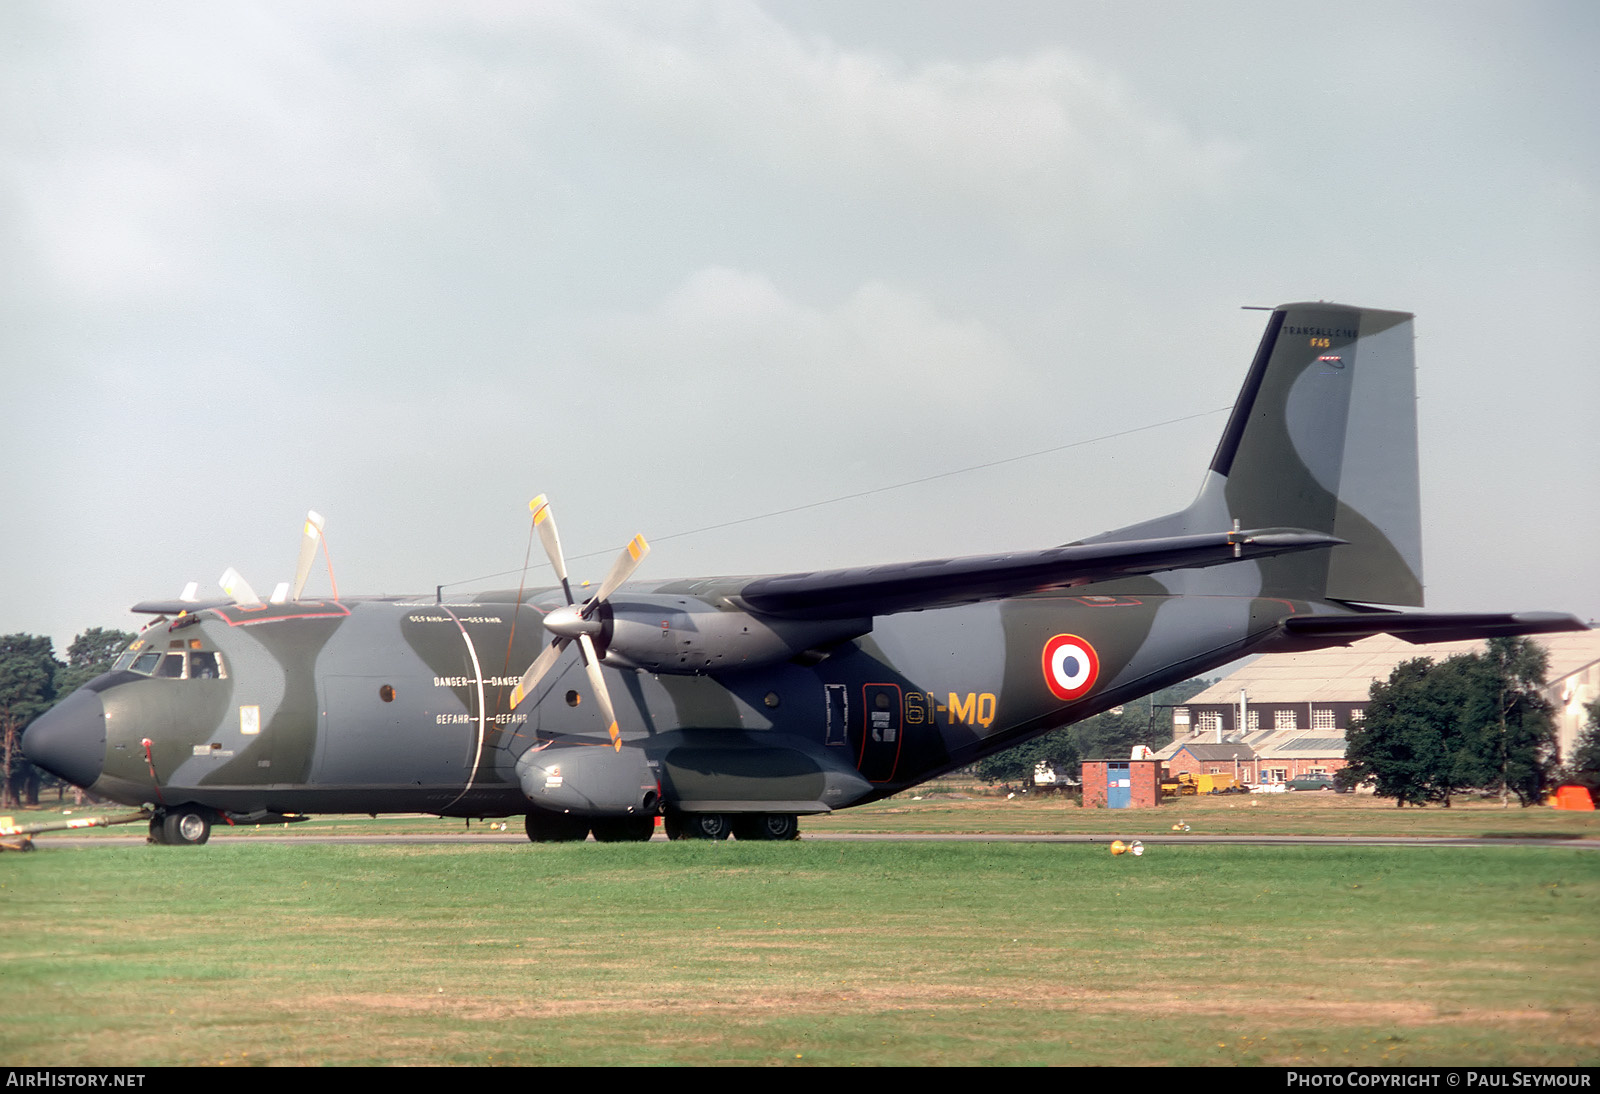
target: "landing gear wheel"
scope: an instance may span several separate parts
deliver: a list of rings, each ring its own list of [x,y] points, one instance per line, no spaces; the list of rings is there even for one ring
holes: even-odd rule
[[[728,815],[719,813],[668,813],[666,820],[666,826],[669,839],[698,839],[721,840],[728,838],[731,828]]]
[[[650,840],[654,836],[655,822],[654,816],[647,815],[636,817],[605,818],[593,822],[592,829],[597,842],[642,842]]]
[[[162,839],[157,841],[168,845],[183,846],[203,845],[208,841],[211,827],[211,817],[208,811],[192,808],[180,808],[166,813],[160,820]],[[152,827],[157,822],[153,820]]]
[[[589,824],[581,819],[567,815],[542,812],[529,812],[525,818],[525,826],[528,837],[532,842],[574,842],[586,839],[589,831]]]
[[[765,840],[793,840],[798,838],[798,817],[791,814],[750,814],[737,817],[733,823],[733,832],[736,838],[742,841]]]

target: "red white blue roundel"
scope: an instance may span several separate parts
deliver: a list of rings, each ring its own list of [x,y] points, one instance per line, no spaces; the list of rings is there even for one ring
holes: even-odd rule
[[[1098,678],[1100,665],[1097,653],[1087,641],[1075,635],[1061,634],[1053,637],[1045,644],[1042,660],[1044,678],[1052,693],[1063,702],[1080,698],[1089,692]]]

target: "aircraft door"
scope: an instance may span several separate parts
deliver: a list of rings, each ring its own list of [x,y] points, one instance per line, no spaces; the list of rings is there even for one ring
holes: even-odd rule
[[[865,684],[860,719],[853,728],[857,746],[857,768],[869,782],[887,782],[894,777],[903,739],[901,687],[894,684]]]
[[[1128,808],[1132,805],[1131,788],[1131,769],[1129,763],[1108,763],[1107,768],[1107,808]]]

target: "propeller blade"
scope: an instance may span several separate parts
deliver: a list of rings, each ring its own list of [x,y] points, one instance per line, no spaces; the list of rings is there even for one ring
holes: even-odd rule
[[[324,518],[314,511],[309,511],[305,525],[293,583],[291,599],[298,601],[309,576],[309,572],[314,562],[317,549],[321,541]]]
[[[179,597],[179,601],[192,602],[197,601],[198,583],[190,580],[185,586]]]
[[[584,655],[584,663],[595,698],[601,709],[602,716],[607,724],[609,733],[614,749],[620,752],[621,746],[620,734],[613,706],[601,672],[599,661],[593,643],[587,634],[581,634],[578,639]]]
[[[537,683],[553,666],[570,639],[558,638],[545,648],[523,675],[514,689],[511,699],[511,709],[514,710],[532,690]]]
[[[569,604],[574,602],[569,583],[563,555],[556,526],[547,497],[540,494],[528,504],[533,514],[533,521],[550,562],[562,586]]]
[[[615,562],[594,598],[595,605],[604,601],[634,573],[651,550],[643,535],[639,533],[626,546]]]
[[[240,604],[251,605],[257,605],[262,602],[249,584],[234,568],[229,567],[219,579],[219,583],[224,593]]]
[[[289,598],[290,583],[286,582],[279,582],[275,586],[273,591],[269,598],[269,603],[276,605],[284,604]]]

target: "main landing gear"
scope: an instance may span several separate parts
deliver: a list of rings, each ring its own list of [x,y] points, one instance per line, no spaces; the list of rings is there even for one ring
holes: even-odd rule
[[[669,839],[725,840],[731,835],[742,841],[794,840],[798,838],[798,817],[792,814],[754,814],[686,813],[668,810],[664,819],[664,828]],[[655,830],[655,818],[651,815],[587,819],[575,816],[535,810],[528,813],[524,819],[529,840],[537,843],[584,841],[592,831],[597,842],[643,842],[651,839]]]
[[[798,818],[792,814],[754,814],[680,813],[670,812],[666,815],[665,826],[669,839],[698,839],[719,840],[728,838],[730,834],[742,841],[765,840],[792,840],[798,838]]]

